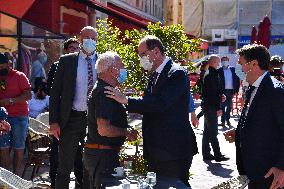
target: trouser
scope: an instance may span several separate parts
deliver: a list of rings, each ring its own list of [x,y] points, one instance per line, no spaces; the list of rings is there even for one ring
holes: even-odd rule
[[[66,125],[61,131],[59,142],[59,154],[58,158],[59,162],[56,179],[56,189],[69,189],[70,176],[74,163],[75,156],[77,151],[79,147],[79,143],[84,136],[85,138],[87,121],[86,112],[79,112],[72,110],[70,117],[67,124]]]
[[[222,103],[222,111],[223,113],[221,119],[222,123],[226,122],[224,121],[229,121],[230,117],[230,113],[232,109],[232,103],[233,93],[234,95],[233,89],[225,89],[224,94],[226,96],[226,100]]]
[[[119,167],[119,158],[118,151],[114,150],[99,149],[95,149],[85,148],[84,151],[83,155],[84,171],[84,189],[101,189],[102,179],[105,178],[111,177],[111,174],[114,173],[114,168]]]
[[[212,149],[213,147],[214,156],[216,157],[220,157],[221,155],[219,143],[217,136],[218,134],[218,126],[217,109],[215,108],[210,107],[206,107],[203,109],[204,113],[204,128],[202,142],[202,153],[203,157],[209,157],[210,155],[210,151],[211,151],[209,143],[211,143]]]
[[[165,161],[154,161],[149,159],[148,162],[149,167],[149,171],[154,172],[156,173],[157,177],[162,177],[177,178],[181,180],[186,186],[190,187],[190,184],[188,183],[189,177],[189,171],[192,161],[193,157],[190,158],[177,160]]]
[[[58,155],[59,141],[53,135],[52,137],[52,142],[50,146],[51,150],[50,151],[50,158],[49,156],[50,163],[50,167],[49,174],[51,181],[51,187],[54,188],[55,188],[55,182],[57,173],[58,165]],[[77,152],[75,156],[74,165],[74,174],[76,178],[76,181],[81,185],[82,185],[83,173],[82,153],[82,147],[84,142],[84,138],[83,137],[80,139],[80,143],[78,147]]]

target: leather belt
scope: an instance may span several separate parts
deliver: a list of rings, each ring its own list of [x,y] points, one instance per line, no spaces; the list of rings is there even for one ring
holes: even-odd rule
[[[109,146],[105,145],[97,144],[85,144],[84,147],[94,149],[104,149],[113,150],[120,151],[120,147]]]

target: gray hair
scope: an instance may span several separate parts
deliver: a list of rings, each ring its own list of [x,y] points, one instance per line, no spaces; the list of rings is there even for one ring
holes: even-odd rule
[[[86,26],[82,28],[80,32],[81,33],[83,32],[81,31],[90,30],[91,30],[95,32],[96,33],[97,33],[96,29],[94,27],[90,26]]]
[[[96,62],[96,69],[98,74],[103,72],[105,71],[113,65],[115,64],[116,60],[116,58],[120,58],[120,57],[116,52],[110,51],[108,51],[104,53],[99,55],[99,56]]]

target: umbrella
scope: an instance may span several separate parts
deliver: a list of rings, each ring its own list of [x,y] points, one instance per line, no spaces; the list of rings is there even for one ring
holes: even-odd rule
[[[255,26],[252,27],[251,38],[251,42],[250,43],[252,44],[256,42],[257,42],[257,31]]]
[[[260,21],[259,24],[258,28],[257,41],[258,44],[262,44],[263,40],[263,21]]]
[[[270,44],[270,28],[271,24],[270,20],[268,16],[266,16],[263,21],[263,26],[262,30],[263,28],[262,33],[263,31],[262,36],[262,44],[268,48],[269,48]]]

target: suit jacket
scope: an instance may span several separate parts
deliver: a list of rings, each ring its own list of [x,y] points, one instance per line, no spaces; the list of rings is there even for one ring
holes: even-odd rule
[[[233,83],[233,89],[234,93],[238,93],[239,92],[240,84],[240,80],[238,76],[237,76],[235,72],[235,68],[233,67],[228,68],[231,70]],[[219,69],[218,69],[220,76],[220,77],[222,88],[223,91],[225,88],[225,83],[224,68],[222,67]]]
[[[60,127],[64,128],[68,120],[72,109],[74,96],[75,96],[76,82],[78,62],[78,57],[79,53],[74,53],[70,54],[64,55],[60,57],[56,72],[54,77],[54,81],[51,88],[50,94],[49,115],[49,119],[50,123],[59,123]]]
[[[263,79],[251,104],[248,111],[246,124],[242,127],[238,125],[236,132],[237,165],[240,174],[247,174],[250,179],[256,181],[263,180],[265,175],[272,166],[284,170],[284,97],[284,89],[282,84],[278,80],[271,78],[268,73]]]
[[[220,110],[221,108],[221,99],[223,92],[221,84],[221,82],[218,70],[215,69],[211,67],[209,67],[208,72],[204,74],[204,76],[202,88],[202,101],[204,108],[213,108],[217,110]]]
[[[50,95],[50,92],[52,85],[55,75],[56,69],[57,69],[58,61],[56,62],[54,62],[51,66],[48,73],[47,79],[47,83],[48,95]]]
[[[160,161],[166,161],[191,158],[197,153],[196,139],[188,118],[189,111],[188,107],[189,99],[189,83],[186,71],[181,67],[169,60],[160,74],[152,91],[150,89],[149,82],[142,98],[129,98],[128,103],[128,112],[134,112],[143,114],[142,126],[143,136],[143,144],[144,156],[147,160]]]

